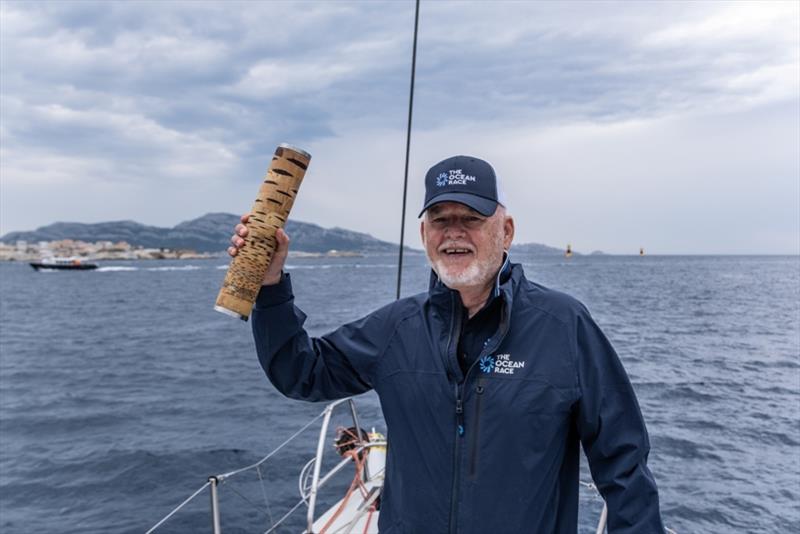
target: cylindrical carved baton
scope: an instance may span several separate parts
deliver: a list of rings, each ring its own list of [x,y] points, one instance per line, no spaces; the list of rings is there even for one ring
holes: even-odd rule
[[[277,230],[284,226],[311,158],[310,154],[302,150],[282,143],[276,150],[249,217],[248,234],[245,239],[245,245],[232,260],[214,306],[215,310],[247,321],[260,289],[263,278],[272,259],[277,243],[275,236]]]

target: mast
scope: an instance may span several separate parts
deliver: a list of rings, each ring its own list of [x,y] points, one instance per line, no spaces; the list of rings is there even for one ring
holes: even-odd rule
[[[419,11],[419,0],[416,0],[412,55],[411,77],[410,84],[408,115],[404,179],[402,208],[400,228],[401,232],[400,238],[397,281],[396,299],[400,299],[403,262],[404,228],[406,209],[407,191],[411,132],[415,75],[417,42]]]

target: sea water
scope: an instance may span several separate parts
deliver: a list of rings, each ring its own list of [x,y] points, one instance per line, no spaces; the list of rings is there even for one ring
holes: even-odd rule
[[[223,259],[184,261],[105,262],[94,272],[35,272],[23,263],[0,263],[0,529],[4,532],[144,532],[206,482],[207,477],[253,463],[322,411],[323,405],[286,400],[269,385],[257,362],[249,325],[211,310],[228,263]],[[800,265],[799,257],[663,257],[575,256],[570,259],[518,256],[529,278],[582,299],[615,346],[636,389],[652,442],[649,464],[657,480],[665,524],[680,533],[779,533],[800,531]],[[308,313],[307,329],[319,335],[393,300],[397,273],[393,256],[289,260],[298,305]],[[261,532],[298,500],[298,472],[314,453],[317,427],[255,471],[232,478],[220,487],[223,532]],[[211,529],[207,489],[156,532],[197,532]],[[406,257],[403,294],[425,291],[429,274],[423,256]],[[590,489],[581,489],[580,532],[593,532],[603,504]],[[357,399],[362,426],[384,430],[377,398],[369,393]],[[304,527],[304,505],[279,532],[300,532]],[[329,506],[342,492],[352,474],[347,472],[321,503]]]

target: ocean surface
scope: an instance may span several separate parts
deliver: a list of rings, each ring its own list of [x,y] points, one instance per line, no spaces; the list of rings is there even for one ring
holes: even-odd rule
[[[95,272],[36,272],[22,263],[0,263],[0,530],[5,533],[56,532],[145,532],[213,475],[254,463],[323,410],[323,405],[286,400],[271,388],[257,362],[249,325],[211,310],[228,262],[218,260],[106,262]],[[636,389],[651,438],[650,466],[658,482],[665,524],[679,533],[800,533],[800,257],[629,257],[597,256],[562,258],[512,256],[533,280],[582,299],[616,347]],[[309,314],[308,330],[319,335],[394,299],[397,260],[389,255],[363,258],[289,259],[298,305]],[[223,532],[261,532],[298,500],[297,476],[315,451],[318,427],[312,428],[261,467],[232,478],[220,488]],[[211,529],[207,489],[155,532],[207,532]],[[404,295],[424,291],[429,274],[423,256],[406,257]],[[590,488],[581,492],[580,532],[592,533],[603,504]],[[357,399],[362,427],[384,429],[376,396],[367,393]],[[331,485],[322,505],[333,503],[352,475],[348,470]],[[305,506],[279,532],[302,531]]]

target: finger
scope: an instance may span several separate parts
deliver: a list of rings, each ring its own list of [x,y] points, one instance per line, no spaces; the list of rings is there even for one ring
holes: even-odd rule
[[[235,247],[229,247],[227,250],[228,254],[232,257],[234,257],[237,255],[238,251],[239,250]]]
[[[240,219],[241,223],[246,224],[248,223],[250,214],[245,214],[240,217]]]
[[[266,272],[262,284],[271,285],[279,282],[281,277],[281,273],[288,255],[289,244],[290,240],[288,236],[282,229],[278,229],[275,235],[276,245],[272,261],[269,266]]]
[[[245,237],[247,236],[249,232],[247,227],[242,224],[238,224],[235,228],[235,233],[239,235],[240,236]]]
[[[276,245],[275,256],[278,261],[277,263],[282,266],[282,263],[285,262],[288,252],[290,240],[289,236],[280,228],[276,233],[276,239],[277,243]]]
[[[290,241],[289,235],[284,231],[285,230],[281,228],[277,230],[275,235],[277,240],[278,248],[287,248]]]
[[[245,241],[240,237],[236,235],[232,235],[234,236],[231,236],[230,241],[232,245],[237,248],[241,248],[245,243]]]

